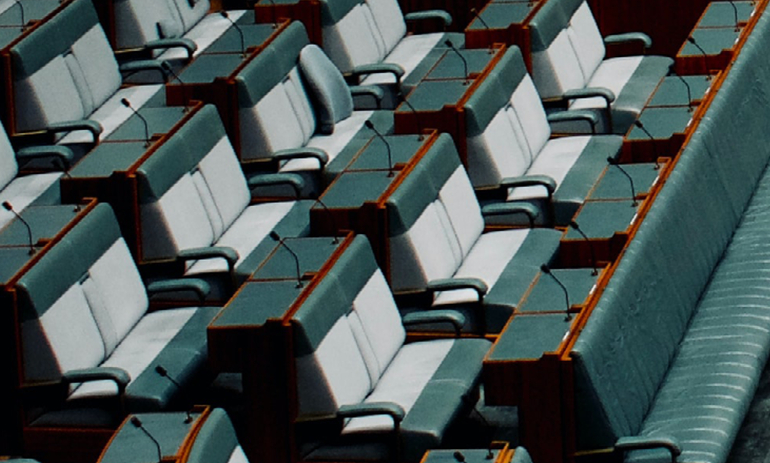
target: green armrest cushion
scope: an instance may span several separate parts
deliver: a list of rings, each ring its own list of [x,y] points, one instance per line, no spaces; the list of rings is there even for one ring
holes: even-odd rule
[[[227,261],[229,271],[232,272],[236,263],[239,258],[237,251],[233,248],[221,246],[211,246],[213,247],[197,248],[193,248],[180,251],[177,256],[182,261],[193,260],[217,258],[222,258]]]
[[[294,189],[295,195],[299,198],[305,185],[304,181],[300,175],[291,173],[274,173],[270,174],[258,174],[250,176],[247,180],[249,188],[253,190],[258,187],[282,185],[289,185]]]
[[[606,88],[598,87],[586,87],[581,89],[575,89],[566,91],[562,96],[565,99],[569,100],[586,98],[601,97],[606,100],[607,109],[615,99],[616,97],[612,91]]]
[[[349,418],[365,416],[380,415],[387,415],[392,418],[396,427],[402,421],[406,414],[403,408],[398,404],[390,402],[372,402],[368,403],[363,403],[348,405],[343,405],[339,407],[337,414],[340,418]]]
[[[322,167],[328,163],[328,154],[322,149],[310,147],[303,147],[301,148],[284,149],[274,152],[273,157],[279,161],[303,158],[313,158],[317,159]]]
[[[595,112],[586,110],[573,110],[571,111],[561,111],[548,114],[547,119],[549,123],[576,121],[586,121],[591,127],[591,133],[596,135],[596,127],[599,122],[599,117]]]
[[[420,324],[433,323],[450,323],[454,327],[456,336],[460,336],[462,328],[466,322],[466,317],[461,313],[455,310],[445,310],[437,310],[414,312],[406,314],[402,318],[402,322],[404,326],[408,326]]]
[[[531,203],[513,201],[515,202],[504,202],[487,204],[483,206],[481,211],[483,217],[492,217],[506,215],[525,214],[528,218],[531,228],[534,228],[536,220],[540,214],[540,210]]]
[[[103,128],[99,122],[87,119],[78,120],[64,121],[50,124],[46,129],[49,132],[55,133],[64,132],[68,132],[78,130],[87,130],[94,136],[94,143],[98,142],[99,135],[103,132]]]
[[[376,102],[377,108],[381,108],[381,103],[385,95],[385,91],[381,87],[372,85],[364,86],[349,86],[352,97],[361,96],[371,96]]]
[[[401,77],[405,74],[405,70],[400,65],[393,63],[375,63],[373,64],[369,64],[356,66],[351,72],[351,75],[356,78],[370,74],[374,74],[389,73],[393,74],[397,82],[400,81]]]
[[[151,59],[145,60],[138,60],[121,63],[119,67],[120,72],[124,74],[130,74],[141,71],[157,71],[165,80],[167,73],[166,68],[163,61]]]
[[[51,157],[59,160],[62,164],[64,170],[68,169],[74,157],[72,150],[68,146],[54,145],[48,146],[34,146],[22,148],[16,151],[16,155],[17,159],[24,161],[28,160]]]
[[[162,38],[147,42],[144,46],[145,49],[153,50],[156,49],[183,48],[187,50],[188,54],[187,58],[190,59],[195,51],[197,50],[197,44],[189,38]]]
[[[195,292],[200,300],[204,300],[210,294],[211,288],[209,283],[201,279],[195,278],[180,278],[178,279],[160,280],[149,283],[146,287],[147,294],[151,296],[158,293],[180,291],[190,291]]]
[[[448,278],[435,280],[428,282],[427,287],[428,290],[433,292],[463,289],[472,289],[477,292],[479,301],[483,300],[483,296],[488,292],[488,285],[482,280],[478,278],[468,277],[466,278]]]
[[[624,451],[648,449],[664,448],[670,452],[671,456],[671,460],[673,463],[681,453],[681,448],[677,440],[669,436],[631,436],[619,438],[615,444],[615,450]]]
[[[547,191],[549,200],[550,199],[557,186],[555,181],[552,177],[545,175],[525,175],[525,176],[505,178],[501,180],[500,186],[504,188],[510,188],[530,186],[543,186]]]
[[[131,379],[129,373],[122,368],[112,367],[97,367],[72,370],[65,372],[62,376],[62,382],[67,384],[106,380],[110,380],[116,383],[120,395],[122,395]]]
[[[605,44],[610,45],[628,43],[636,42],[640,42],[646,49],[651,47],[652,43],[650,36],[642,32],[628,32],[630,33],[625,33],[610,35],[604,37]]]
[[[450,26],[452,23],[452,18],[451,14],[446,11],[437,9],[435,10],[428,10],[413,12],[408,13],[403,16],[406,21],[416,21],[430,19],[437,19],[443,22],[444,27]]]

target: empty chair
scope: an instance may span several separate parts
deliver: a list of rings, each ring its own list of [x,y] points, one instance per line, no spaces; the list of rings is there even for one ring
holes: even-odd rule
[[[554,229],[510,229],[484,233],[484,217],[466,172],[460,161],[450,135],[443,134],[387,200],[388,222],[389,277],[394,293],[424,291],[435,294],[433,305],[460,304],[485,309],[485,316],[473,320],[469,327],[483,328],[485,323],[490,331],[498,331],[505,323],[543,264],[551,264],[556,258],[561,232]]]
[[[339,172],[373,135],[372,131],[364,126],[369,120],[382,133],[390,133],[393,129],[393,111],[379,110],[355,110],[350,90],[338,71],[320,48],[309,43],[305,27],[299,22],[294,22],[236,76],[238,91],[238,151],[243,162],[268,161],[280,163],[280,171],[304,173],[309,189],[318,194],[333,178],[333,172]],[[327,164],[340,166],[329,170]]]
[[[609,106],[611,117],[607,122],[607,128],[615,134],[625,134],[662,78],[668,73],[673,62],[671,58],[659,56],[634,56],[605,59],[605,44],[638,41],[649,47],[650,40],[645,34],[633,33],[602,37],[586,0],[557,0],[543,5],[530,22],[531,42],[532,75],[541,97],[545,99],[567,98],[572,109],[595,109],[605,112]]]
[[[206,325],[219,312],[217,307],[185,307],[149,312],[148,293],[158,290],[191,290],[203,296],[208,288],[203,281],[177,280],[145,286],[119,229],[115,215],[107,204],[100,204],[87,214],[35,263],[16,283],[18,317],[20,321],[22,384],[25,389],[50,388],[46,397],[53,400],[58,390],[66,400],[56,408],[44,408],[45,413],[29,416],[32,427],[87,426],[113,426],[122,419],[124,411],[164,410],[193,381],[204,373],[206,361]],[[35,410],[35,403],[27,403],[27,410]],[[82,409],[100,410],[81,414]]]
[[[442,20],[446,26],[451,23],[451,18],[445,11],[433,10],[403,14],[397,0],[343,0],[323,0],[321,4],[323,47],[332,60],[342,72],[361,79],[360,84],[391,84],[392,93],[398,92],[398,86],[392,86],[397,82],[402,83],[406,92],[426,74],[446,50],[445,41],[449,38],[456,47],[462,48],[464,44],[464,35],[455,33],[408,34],[406,21],[431,18]]]
[[[10,133],[44,130],[59,132],[67,132],[78,129],[61,139],[60,143],[92,142],[108,135],[134,113],[121,103],[126,98],[136,109],[159,97],[159,104],[166,104],[161,85],[149,85],[122,87],[121,71],[151,68],[160,69],[159,63],[148,61],[127,64],[119,67],[109,43],[90,0],[76,0],[10,48],[13,94],[12,115],[9,119],[15,124],[7,128]]]
[[[224,286],[216,285],[212,290],[213,295],[221,297],[234,289],[228,282],[240,283],[252,273],[276,244],[267,235],[275,230],[282,236],[301,236],[309,233],[309,209],[314,201],[281,201],[250,204],[251,198],[250,189],[266,178],[262,176],[246,179],[215,107],[209,105],[204,107],[138,167],[140,224],[140,261],[179,259],[187,264],[186,275],[212,276]],[[229,274],[233,279],[220,278]]]
[[[541,211],[539,222],[564,226],[568,224],[607,165],[607,159],[618,157],[622,144],[622,137],[615,135],[572,136],[551,138],[551,127],[536,89],[527,71],[520,50],[515,46],[510,48],[495,68],[469,99],[464,108],[467,125],[468,174],[474,187],[487,198],[500,200],[533,202]],[[586,114],[582,111],[563,111],[550,115],[551,120],[577,119]],[[589,127],[594,121],[589,117],[574,123]]]
[[[298,401],[297,419],[310,427],[305,433],[300,430],[300,452],[304,459],[329,461],[354,460],[419,461],[426,450],[440,446],[446,430],[456,418],[474,406],[482,361],[490,346],[489,340],[473,338],[441,339],[407,343],[404,323],[410,322],[408,318],[402,320],[384,276],[378,267],[366,237],[358,236],[308,296],[292,318]]]
[[[15,151],[12,146],[4,127],[0,126],[0,203],[9,203],[17,213],[32,204],[54,204],[59,202],[58,182],[62,169],[67,169],[72,156],[71,152],[67,147],[59,146],[27,147]],[[19,175],[19,163],[40,158],[48,158],[56,172]],[[0,212],[0,229],[15,217],[12,212],[2,208]]]

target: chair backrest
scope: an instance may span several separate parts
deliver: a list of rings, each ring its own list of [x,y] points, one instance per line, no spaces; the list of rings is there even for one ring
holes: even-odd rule
[[[138,169],[142,251],[142,259],[173,258],[182,249],[211,246],[240,215],[250,201],[250,193],[242,170],[215,107],[209,105],[203,107],[173,136],[148,158]]]
[[[528,73],[519,48],[514,46],[509,49],[495,68],[473,94],[464,107],[467,128],[468,174],[474,187],[497,186],[503,178],[524,175],[549,139],[551,130],[538,93]]]
[[[95,367],[105,360],[146,312],[149,305],[143,283],[126,244],[122,237],[114,214],[108,205],[100,204],[79,222],[20,279],[17,285],[19,315],[21,322],[23,366],[25,381],[56,380],[62,373],[72,369]]]
[[[76,0],[11,48],[14,107],[17,131],[38,130],[46,127],[52,123],[86,118],[118,90],[122,82],[117,62],[90,0]]]
[[[115,23],[116,49],[139,47],[153,40],[164,38],[181,37],[184,32],[183,26],[176,7],[171,0],[113,0]]]
[[[424,289],[430,280],[452,277],[484,230],[484,222],[471,183],[461,163],[451,136],[442,134],[423,157],[420,162],[391,195],[387,202],[389,228],[388,232],[391,287],[396,291],[416,289]]]
[[[324,278],[303,303],[291,320],[295,330],[295,354],[300,415],[334,414],[340,405],[360,403],[376,386],[381,376],[405,341],[405,333],[398,310],[386,281],[376,262],[368,240],[362,235],[358,235]]]
[[[214,408],[211,412],[195,437],[195,440],[184,463],[249,463],[239,442],[233,426],[226,412],[220,408]]]

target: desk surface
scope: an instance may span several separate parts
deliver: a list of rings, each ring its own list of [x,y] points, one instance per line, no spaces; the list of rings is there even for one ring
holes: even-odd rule
[[[243,17],[238,19],[237,23],[243,35],[243,39],[244,49],[248,50],[249,48],[262,45],[265,41],[276,30],[272,24],[253,24],[253,10],[251,13],[251,24],[246,23]],[[205,49],[204,54],[215,53],[232,53],[239,54],[241,51],[241,37],[236,28],[230,27],[215,41]]]
[[[130,117],[106,138],[102,142],[146,140],[146,133],[150,136],[167,133],[180,120],[184,117],[186,108],[180,106],[158,107],[149,107],[145,106],[138,110],[139,114],[147,120],[147,133],[145,130],[144,122],[135,114]]]
[[[525,313],[559,312],[567,309],[567,302],[563,291],[553,278],[541,272],[532,289],[523,302],[515,311],[520,314]],[[566,287],[569,298],[570,307],[577,305],[582,305],[594,290],[599,275],[593,275],[593,268],[577,268],[575,269],[551,269],[552,274]]]
[[[207,84],[213,82],[216,77],[227,77],[243,62],[244,58],[240,53],[220,53],[218,54],[201,54],[189,65],[178,74],[179,80],[185,84]]]
[[[581,208],[575,220],[589,239],[609,239],[617,232],[626,231],[636,219],[639,208],[644,201],[637,200],[637,205],[633,207],[631,199],[626,200],[604,201],[586,201]],[[563,239],[572,240],[583,240],[579,233],[571,228],[568,228]]]
[[[389,168],[388,163],[388,148],[382,140],[377,137],[372,138],[344,170],[347,171],[374,170],[386,170]],[[418,151],[428,137],[425,137],[421,141],[419,135],[389,135],[384,137],[390,147],[391,156],[393,165],[400,164],[407,164]]]
[[[514,24],[522,24],[534,7],[535,3],[527,1],[507,2],[503,2],[491,1],[479,14],[481,20],[474,18],[467,27],[466,31],[474,30],[497,29],[505,29]]]
[[[631,199],[631,183],[627,177],[616,167],[612,166],[608,166],[587,199],[592,200],[625,199]],[[634,164],[621,164],[620,167],[626,171],[632,179],[635,192],[637,197],[648,194],[657,182],[662,169],[665,168],[665,164],[660,164],[657,169],[654,163],[636,163]]]
[[[701,75],[693,75],[689,76],[668,76],[663,79],[648,102],[646,107],[672,106],[688,106],[688,94],[687,85],[689,85],[691,101],[698,101],[704,99],[706,95],[710,92],[711,83],[713,82],[713,76]]]
[[[24,209],[20,214],[29,225],[31,230],[33,244],[41,240],[49,240],[56,236],[66,225],[78,215],[74,205],[57,205],[53,206],[31,206]],[[0,247],[9,246],[22,246],[27,247],[29,242],[27,229],[19,219],[15,218],[0,231]]]
[[[388,171],[347,171],[342,173],[325,191],[321,198],[329,209],[359,209],[366,201],[375,201],[386,191],[389,186],[398,176],[397,170],[392,177],[388,177]]]
[[[526,315],[514,316],[505,329],[500,335],[487,358],[487,361],[510,361],[539,359],[544,353],[556,351],[562,342],[568,335],[575,320],[574,314],[569,321],[565,318],[565,314],[539,314],[535,315]]]
[[[686,106],[678,106],[676,107],[657,107],[645,108],[639,116],[638,120],[641,122],[654,139],[666,139],[670,138],[675,134],[681,134],[685,133],[691,123],[693,114]],[[643,130],[633,125],[625,137],[628,140],[649,140],[648,136]],[[676,153],[659,153],[659,156],[668,156]]]
[[[699,28],[692,31],[691,35],[705,52],[708,55],[717,55],[724,50],[731,49],[735,45],[739,38],[742,30],[737,31],[732,27],[724,27],[720,28]],[[701,51],[693,44],[686,40],[677,55],[679,57],[695,57],[703,55]]]
[[[409,102],[417,111],[439,111],[446,105],[450,105],[458,103],[467,90],[469,86],[463,78],[452,80],[445,80],[423,81],[406,97]],[[397,112],[411,112],[407,105],[402,103],[397,109]]]
[[[737,9],[737,19],[739,24],[746,23],[754,15],[755,9],[755,2],[751,1],[733,1],[735,8],[727,1],[711,1],[708,5],[695,28],[718,27],[734,27],[736,24],[735,18]]]
[[[127,170],[146,152],[147,148],[146,143],[142,141],[133,141],[135,142],[113,143],[103,143],[99,145],[70,170],[71,179],[94,178],[105,178],[110,176],[114,172]]]
[[[19,0],[23,9],[23,14],[24,22],[28,23],[33,20],[38,20],[43,18],[55,9],[60,6],[60,0]],[[22,20],[21,7],[14,2],[3,2],[3,5],[0,9],[0,26],[11,26],[15,28],[18,36],[21,32],[21,24]]]
[[[300,271],[300,275],[308,276],[317,273],[338,247],[345,237],[340,237],[335,244],[333,237],[306,237],[304,238],[288,238],[283,241],[298,257]],[[250,280],[277,280],[282,279],[296,281],[296,261],[289,251],[283,246],[277,245],[273,251],[258,268],[250,278]]]
[[[483,71],[495,55],[495,49],[491,54],[489,49],[467,49],[459,50],[460,56],[449,48],[429,73],[425,77],[423,81],[446,79],[461,79],[465,77],[465,67],[460,55],[467,61],[468,75],[478,74]]]
[[[262,326],[269,319],[280,319],[293,304],[305,287],[298,288],[296,280],[278,280],[276,281],[247,281],[227,304],[220,313],[209,325],[209,329],[244,327],[255,327]],[[303,282],[304,286],[307,286],[307,282]]]

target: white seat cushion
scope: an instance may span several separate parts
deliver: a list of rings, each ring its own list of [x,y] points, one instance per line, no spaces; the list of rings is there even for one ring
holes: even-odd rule
[[[247,11],[243,10],[228,10],[229,20],[217,13],[208,14],[184,34],[184,38],[190,39],[197,45],[197,49],[193,52],[193,57],[197,57],[201,53],[226,32],[228,28],[233,27],[230,21],[236,22]],[[187,58],[187,51],[181,48],[172,48],[163,52],[158,58],[161,60],[175,60]]]
[[[444,36],[444,33],[431,33],[406,36],[395,47],[382,61],[388,63],[392,63],[400,65],[405,71],[402,80],[407,78],[410,74],[435,47]],[[389,73],[371,74],[360,82],[364,85],[386,83],[394,83],[395,79],[393,75]]]
[[[619,96],[625,86],[631,78],[639,65],[642,62],[643,56],[633,56],[629,57],[612,58],[603,61],[590,79],[586,86],[589,87],[595,87],[606,88],[612,91],[616,97]],[[603,108],[606,107],[605,99],[599,97],[574,100],[569,109]]]

